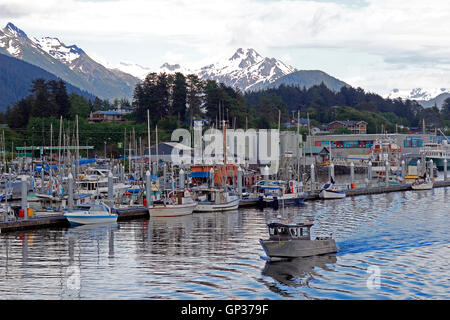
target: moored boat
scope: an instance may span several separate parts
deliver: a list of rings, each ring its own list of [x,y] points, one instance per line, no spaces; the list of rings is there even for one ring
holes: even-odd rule
[[[117,222],[118,215],[112,212],[111,208],[104,204],[83,204],[74,206],[73,210],[65,213],[64,215],[71,225],[90,224],[106,223]]]
[[[433,181],[429,179],[427,179],[421,180],[423,179],[419,179],[412,183],[411,188],[414,190],[431,190],[433,187]]]
[[[224,211],[233,210],[238,208],[240,200],[240,197],[233,193],[222,188],[208,188],[202,188],[195,190],[195,199],[198,203],[193,212],[203,212]]]
[[[333,181],[325,184],[323,186],[319,194],[320,198],[325,199],[340,199],[345,198],[346,194],[345,191],[336,187]]]
[[[187,190],[175,190],[167,193],[167,195],[158,201],[153,202],[151,207],[149,209],[149,215],[152,217],[170,217],[183,216],[192,214],[197,204],[192,198],[190,192]]]
[[[313,256],[331,253],[335,253],[338,251],[335,241],[332,237],[317,237],[312,241],[310,237],[310,230],[313,224],[309,222],[293,224],[285,224],[275,222],[267,225],[269,229],[269,239],[265,240],[260,239],[260,243],[267,256],[271,258],[292,258]]]

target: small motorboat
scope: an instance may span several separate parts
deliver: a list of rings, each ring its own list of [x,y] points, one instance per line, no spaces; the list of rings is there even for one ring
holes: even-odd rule
[[[208,188],[204,189],[200,188],[195,191],[196,194],[195,199],[198,203],[193,212],[213,212],[234,210],[238,208],[240,200],[240,197],[233,192],[232,191],[228,191],[224,188]]]
[[[346,194],[344,190],[338,188],[335,184],[332,178],[331,181],[323,185],[321,190],[319,194],[319,197],[323,199],[338,199],[345,198]]]
[[[431,190],[433,187],[433,181],[430,179],[419,179],[412,183],[411,188],[414,190]]]
[[[79,225],[90,224],[107,223],[116,222],[118,217],[117,213],[113,213],[111,208],[106,205],[102,203],[100,204],[82,204],[74,206],[74,209],[70,211],[65,213],[64,215],[71,225]]]
[[[260,243],[266,254],[271,259],[280,259],[304,257],[333,253],[338,252],[335,240],[330,237],[317,237],[312,241],[310,237],[310,228],[314,225],[310,222],[291,224],[285,224],[276,222],[268,224],[269,234],[269,240],[260,240]]]
[[[192,214],[197,204],[193,199],[189,191],[187,190],[175,190],[167,193],[167,195],[160,200],[153,202],[152,206],[149,209],[149,215],[152,217],[170,217],[183,216]]]

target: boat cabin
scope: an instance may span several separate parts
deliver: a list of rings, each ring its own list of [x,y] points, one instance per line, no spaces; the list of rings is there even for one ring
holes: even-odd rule
[[[87,211],[91,213],[94,212],[109,212],[109,208],[105,205],[101,204],[78,204],[80,205],[76,205],[73,207],[73,211]]]
[[[292,224],[272,223],[268,224],[270,240],[310,240],[310,229],[314,224],[307,222],[306,223],[296,224]]]

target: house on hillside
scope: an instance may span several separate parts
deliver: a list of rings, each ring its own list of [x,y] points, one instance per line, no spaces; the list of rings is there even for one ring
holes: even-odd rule
[[[91,112],[88,121],[92,123],[105,122],[121,122],[126,121],[122,114],[119,113],[114,111],[106,111],[98,110],[100,111]]]
[[[367,132],[367,122],[361,120],[359,121],[348,121],[337,120],[328,124],[328,130],[331,134],[337,131],[342,128],[345,128],[349,130],[354,134],[366,134]]]

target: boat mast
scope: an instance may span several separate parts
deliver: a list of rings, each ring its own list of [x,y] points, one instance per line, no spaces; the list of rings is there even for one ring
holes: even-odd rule
[[[149,109],[147,109],[147,122],[148,146],[148,162],[149,170],[151,173],[151,143],[150,128],[150,124]]]

